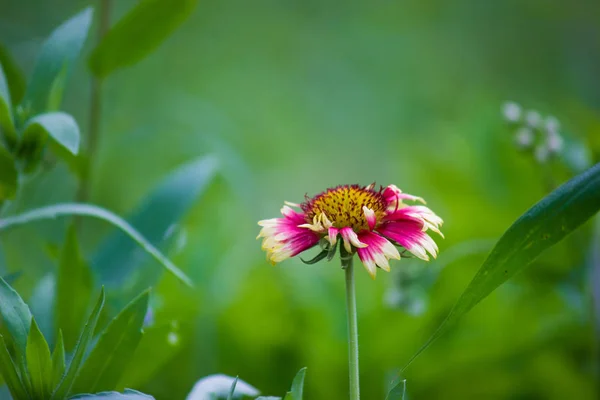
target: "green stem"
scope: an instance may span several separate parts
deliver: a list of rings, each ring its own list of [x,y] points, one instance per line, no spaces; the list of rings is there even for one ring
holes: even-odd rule
[[[355,286],[353,270],[353,259],[350,259],[345,270],[346,292],[346,301],[348,324],[349,373],[350,391],[350,400],[359,400],[360,396],[359,381],[359,365],[358,342],[358,335]]]

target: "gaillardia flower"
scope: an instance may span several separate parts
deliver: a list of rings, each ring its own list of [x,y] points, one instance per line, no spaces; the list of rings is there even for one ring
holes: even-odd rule
[[[309,263],[313,263],[326,257],[332,259],[339,240],[344,245],[339,247],[343,263],[356,253],[371,276],[375,278],[377,267],[389,272],[389,259],[401,259],[401,254],[397,247],[400,247],[417,257],[427,261],[430,256],[437,257],[438,247],[428,233],[429,229],[443,236],[439,229],[444,221],[425,205],[408,205],[404,202],[418,202],[426,204],[422,198],[404,193],[394,185],[376,190],[373,184],[365,187],[357,185],[344,185],[329,189],[311,198],[307,196],[304,203],[298,204],[286,202],[281,211],[284,217],[258,221],[262,228],[258,236],[263,238],[262,247],[267,253],[267,259],[273,264],[283,261],[319,244],[324,250]]]

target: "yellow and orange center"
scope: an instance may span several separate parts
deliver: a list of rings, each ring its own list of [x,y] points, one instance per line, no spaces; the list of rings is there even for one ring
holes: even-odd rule
[[[380,192],[372,190],[370,187],[363,187],[356,185],[345,185],[329,189],[304,203],[302,207],[306,214],[308,223],[312,222],[314,217],[324,213],[336,228],[350,227],[357,233],[363,230],[368,230],[369,228],[364,212],[363,207],[366,207],[374,211],[377,221],[381,221],[384,215],[385,208],[385,202]]]

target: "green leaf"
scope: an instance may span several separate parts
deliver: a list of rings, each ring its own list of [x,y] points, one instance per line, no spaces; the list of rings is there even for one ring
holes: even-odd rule
[[[4,147],[0,143],[0,204],[3,200],[14,198],[18,187],[18,171],[17,171],[14,159]]]
[[[1,277],[5,280],[6,283],[11,284],[15,282],[22,274],[22,271],[18,271],[13,273],[3,276],[5,277]]]
[[[14,136],[15,134],[15,130],[14,121],[12,113],[12,105],[11,98],[7,81],[1,63],[0,66],[0,130],[8,133],[9,135]]]
[[[217,165],[217,161],[212,155],[194,160],[179,167],[167,175],[144,199],[134,212],[127,219],[134,226],[154,245],[158,247],[165,242],[168,230],[181,219],[184,215],[198,199],[215,175]],[[92,257],[92,266],[101,278],[102,282],[117,284],[123,283],[133,270],[139,267],[144,260],[139,257],[136,246],[125,238],[122,232],[116,232],[111,235],[98,247],[98,252]]]
[[[28,399],[29,397],[25,388],[19,376],[17,367],[11,357],[6,344],[2,335],[0,335],[0,374],[4,379],[13,398],[18,400],[23,399]]]
[[[27,365],[35,398],[46,399],[51,392],[52,388],[52,361],[50,351],[47,343],[43,335],[39,329],[34,319],[32,319],[30,331],[27,344],[26,356],[27,360]]]
[[[385,399],[386,400],[402,400],[405,398],[406,392],[406,379],[403,379],[396,384],[395,384],[389,392]]]
[[[71,216],[76,215],[93,217],[104,220],[114,225],[123,231],[148,253],[152,256],[170,272],[188,286],[193,287],[192,281],[145,238],[134,228],[120,217],[109,211],[93,205],[72,203],[63,203],[35,209],[22,214],[5,218],[0,221],[0,232],[7,230],[9,228],[39,220],[49,219],[53,219],[59,216]]]
[[[148,307],[149,291],[146,291],[135,299],[122,311],[117,315],[104,331],[85,363],[73,386],[74,393],[106,391],[115,389],[123,372],[127,368],[142,337],[142,327]]]
[[[19,355],[24,357],[26,353],[27,341],[32,318],[30,310],[16,291],[0,277],[0,315],[2,316],[4,323],[14,342]]]
[[[236,376],[231,385],[231,387],[228,395],[227,400],[233,400],[235,392],[235,391],[239,377],[240,376]]]
[[[303,394],[304,380],[307,368],[305,366],[297,373],[293,381],[292,385],[291,390],[285,397],[285,399],[298,400],[303,400]]]
[[[56,314],[56,329],[60,328],[64,334],[64,342],[66,351],[71,351],[75,346],[85,320],[92,293],[92,276],[89,268],[83,259],[77,240],[76,228],[74,224],[69,227],[64,245],[60,255],[57,283]],[[72,300],[77,298],[77,302]]]
[[[70,398],[70,400],[78,399],[93,400],[154,400],[153,397],[131,389],[126,389],[123,393],[113,392],[105,392],[94,394],[81,394]]]
[[[505,232],[446,318],[432,336],[409,361],[405,368],[434,341],[444,333],[464,315],[499,286],[536,259],[542,252],[558,242],[598,212],[600,208],[600,163],[565,183],[536,204],[525,213]]]
[[[80,370],[81,364],[86,353],[88,345],[92,338],[101,311],[104,305],[105,297],[104,288],[102,288],[100,295],[94,308],[88,319],[75,349],[73,356],[64,376],[52,395],[52,400],[61,400],[71,393],[71,388]]]
[[[58,330],[58,336],[52,356],[52,370],[53,374],[52,379],[52,389],[56,388],[63,376],[66,368],[65,353],[64,339],[63,338],[62,330]]]
[[[57,89],[56,80],[62,80],[64,85],[67,76],[70,72],[74,62],[78,56],[86,39],[92,21],[93,9],[89,7],[56,28],[44,43],[38,57],[22,103],[25,109],[35,114],[47,110],[51,94],[54,90],[54,107],[59,100],[56,96]]]
[[[141,387],[145,384],[166,364],[176,355],[181,348],[181,340],[172,340],[179,335],[171,323],[166,325],[154,326],[144,328],[144,334],[133,357],[130,365],[134,365],[136,367],[126,369],[123,374],[121,380],[117,389],[128,387]]]
[[[111,28],[91,54],[89,62],[90,69],[96,76],[105,77],[115,70],[124,67],[133,65],[141,60],[161,44],[179,25],[183,23],[195,8],[197,0],[141,0],[122,18]]]
[[[80,142],[80,133],[78,125],[72,116],[63,112],[51,112],[38,115],[29,120],[24,128],[23,139],[24,142],[30,142],[42,140],[46,135],[50,136],[53,140],[74,155],[78,154]]]
[[[0,65],[2,66],[7,82],[11,99],[14,104],[19,104],[25,92],[26,85],[24,76],[21,70],[14,60],[6,46],[0,43]]]

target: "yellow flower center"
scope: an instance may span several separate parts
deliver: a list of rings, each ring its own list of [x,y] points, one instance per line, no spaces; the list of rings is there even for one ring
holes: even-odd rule
[[[329,189],[302,204],[302,208],[306,214],[308,223],[312,222],[314,217],[324,213],[336,228],[350,227],[357,233],[363,230],[368,230],[369,228],[364,212],[363,207],[366,207],[374,211],[377,221],[381,221],[384,215],[385,207],[385,202],[380,191],[374,191],[371,186],[363,187],[356,185],[345,185]]]

